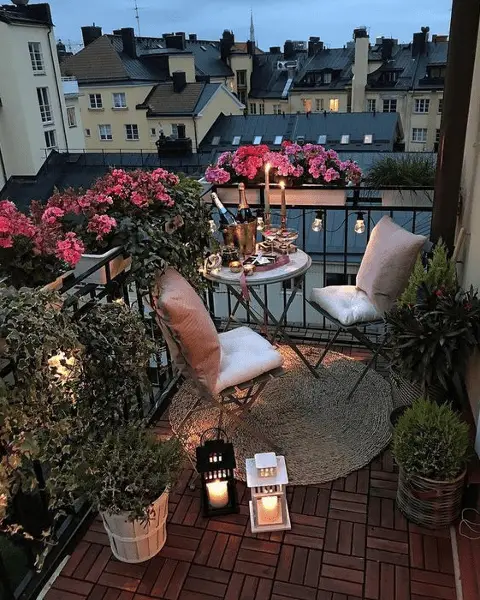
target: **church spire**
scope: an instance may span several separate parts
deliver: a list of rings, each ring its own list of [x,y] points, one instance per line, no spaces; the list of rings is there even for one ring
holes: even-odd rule
[[[253,9],[251,9],[251,14],[250,33],[250,41],[254,43],[255,43],[255,33],[253,17]]]

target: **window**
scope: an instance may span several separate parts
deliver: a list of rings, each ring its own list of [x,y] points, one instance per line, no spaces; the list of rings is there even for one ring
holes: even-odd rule
[[[43,73],[45,72],[45,68],[41,46],[40,42],[29,42],[28,45],[30,57],[32,68],[35,74]]]
[[[156,127],[155,129],[154,127],[150,129],[150,134],[152,137],[156,136]]]
[[[90,107],[92,109],[101,109],[103,108],[102,95],[100,94],[91,94],[89,95]]]
[[[139,134],[138,125],[136,124],[126,124],[125,126],[126,140],[129,141],[139,140]]]
[[[68,126],[71,128],[77,127],[77,122],[76,118],[75,107],[67,107],[67,116]]]
[[[245,70],[237,70],[236,74],[237,80],[237,87],[246,87],[247,83],[247,71]]]
[[[324,111],[324,100],[323,98],[321,99],[316,99],[316,111]]]
[[[427,75],[429,78],[438,79],[444,79],[446,74],[446,67],[444,66],[435,66],[431,67],[428,67],[427,71]]]
[[[113,108],[117,109],[126,108],[127,108],[126,100],[126,96],[125,93],[114,93],[112,94],[113,98]]]
[[[85,137],[90,137],[91,135],[91,130],[88,128],[86,128],[85,131]]]
[[[343,134],[345,135],[341,135],[340,144],[349,144],[350,140],[350,135],[348,134]]]
[[[40,111],[41,119],[44,124],[51,123],[53,122],[53,119],[51,107],[49,99],[49,93],[47,87],[43,87],[41,88],[37,88],[37,94]]]
[[[312,110],[312,102],[310,98],[303,98],[302,101],[303,106],[304,110],[306,113],[310,113]]]
[[[186,135],[186,129],[184,124],[172,124],[171,127],[171,132],[172,130],[171,136],[176,139],[185,139]]]
[[[324,72],[323,79],[323,84],[330,84],[332,80],[332,74],[329,72],[325,73]]]
[[[414,110],[415,113],[428,113],[430,100],[428,99],[415,99],[415,103]]]
[[[265,113],[265,105],[263,104],[259,104],[259,113],[260,115],[264,115]]]
[[[274,139],[274,145],[281,145],[283,140],[283,136],[279,135],[276,135]]]
[[[247,95],[245,90],[240,90],[237,95],[241,103],[245,105],[247,104]]]
[[[273,104],[273,114],[280,115],[281,113],[281,105],[279,104]]]
[[[260,145],[262,140],[262,136],[254,136],[253,145]]]
[[[364,144],[372,144],[373,142],[373,134],[365,134],[364,137]]]
[[[438,143],[440,142],[440,129],[436,129],[436,131],[435,142]]]
[[[221,138],[220,136],[214,136],[212,140],[212,145],[216,145],[215,146],[219,145]]]
[[[443,110],[443,98],[441,98],[439,99],[438,108],[438,113],[441,114],[442,114]]]
[[[375,112],[376,110],[376,99],[367,99],[367,112]]]
[[[427,140],[427,128],[413,128],[412,131],[412,142],[416,142],[425,143]]]
[[[234,136],[232,141],[232,145],[239,145],[241,140],[241,136]]]
[[[322,134],[318,136],[317,144],[323,145],[326,143],[327,139],[327,135],[323,134]]]
[[[46,147],[47,149],[51,149],[56,147],[56,134],[55,130],[49,130],[44,132],[45,141]]]
[[[395,99],[384,99],[383,102],[383,112],[388,112],[392,113],[397,111],[397,100]]]
[[[110,124],[104,124],[98,126],[100,139],[104,141],[108,141],[113,139],[112,133],[112,129]]]
[[[329,103],[329,110],[332,112],[338,112],[339,108],[339,99],[337,98],[330,98]]]
[[[256,103],[250,103],[250,114],[255,115],[257,114],[257,107]]]
[[[396,71],[386,71],[382,73],[380,77],[380,81],[383,83],[393,83],[397,81],[398,79],[398,72]]]

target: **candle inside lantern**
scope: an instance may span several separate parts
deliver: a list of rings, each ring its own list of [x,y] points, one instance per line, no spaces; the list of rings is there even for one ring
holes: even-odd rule
[[[270,208],[270,185],[269,174],[271,167],[270,163],[267,163],[265,167],[265,214],[267,218],[267,224],[269,224]]]
[[[286,196],[286,192],[285,188],[286,186],[284,181],[280,181],[281,195],[281,229],[285,229],[286,227],[287,217]]]
[[[253,274],[255,270],[255,266],[252,264],[245,264],[243,267],[245,275],[248,276]]]
[[[238,261],[231,261],[229,265],[230,271],[234,273],[238,273],[242,271],[243,269],[242,263]]]
[[[207,484],[206,488],[207,488],[208,501],[211,507],[215,509],[220,509],[225,507],[228,503],[228,489],[227,482],[218,480]]]
[[[277,521],[279,517],[279,507],[278,498],[275,494],[275,496],[266,496],[261,498],[260,502],[259,521],[263,523],[269,523]]]

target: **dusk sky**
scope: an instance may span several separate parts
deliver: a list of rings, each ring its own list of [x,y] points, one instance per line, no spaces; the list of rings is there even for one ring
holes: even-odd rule
[[[372,39],[381,35],[394,37],[404,42],[410,41],[414,31],[419,31],[421,26],[429,26],[431,33],[448,34],[452,0],[401,0],[394,2],[382,0],[258,0],[170,0],[137,0],[140,18],[141,35],[160,36],[163,32],[176,31],[195,32],[201,38],[218,40],[224,29],[233,29],[237,40],[244,41],[249,37],[250,9],[253,9],[256,37],[259,46],[264,50],[273,45],[282,45],[286,39],[305,40],[310,36],[319,36],[330,47],[343,46],[352,36],[353,29],[360,25],[367,25]],[[108,33],[117,28],[132,26],[137,30],[134,12],[134,0],[50,0],[54,20],[56,37],[71,43],[81,43],[80,26],[95,23]]]

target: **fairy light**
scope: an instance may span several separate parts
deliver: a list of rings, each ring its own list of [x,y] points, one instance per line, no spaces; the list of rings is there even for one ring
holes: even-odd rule
[[[316,216],[312,224],[312,231],[316,232],[317,233],[321,232],[323,228],[323,211],[319,210],[316,212]]]
[[[364,213],[362,212],[358,212],[357,214],[357,218],[354,229],[355,233],[359,234],[363,234],[365,232],[365,228]]]

